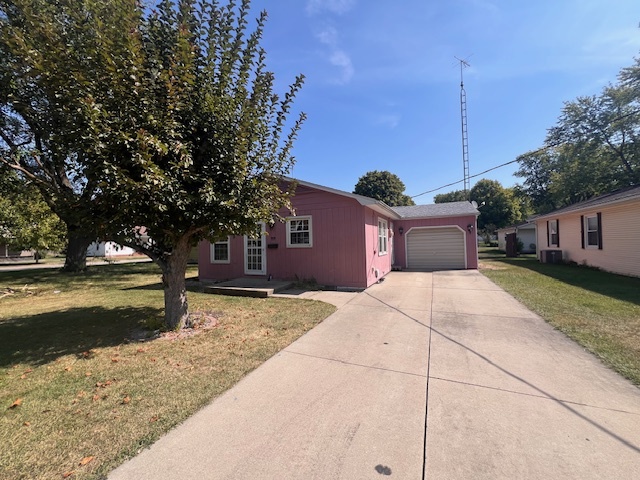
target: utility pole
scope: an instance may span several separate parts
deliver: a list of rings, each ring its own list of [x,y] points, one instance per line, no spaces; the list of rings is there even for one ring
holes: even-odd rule
[[[462,151],[463,167],[464,189],[466,199],[469,200],[470,191],[469,172],[468,136],[467,125],[467,110],[466,93],[464,88],[463,73],[464,68],[470,67],[470,64],[465,60],[455,57],[460,66],[460,79],[461,77],[460,88],[461,128],[462,134]]]

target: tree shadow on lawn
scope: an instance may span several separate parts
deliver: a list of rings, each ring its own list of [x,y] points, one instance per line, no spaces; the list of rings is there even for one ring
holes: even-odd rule
[[[163,309],[147,307],[122,307],[111,309],[100,307],[86,307],[15,318],[0,322],[0,368],[19,363],[38,365],[46,364],[62,356],[72,354],[81,357],[83,353],[95,348],[119,345],[131,338],[132,332],[150,323],[159,323],[162,319]]]
[[[640,278],[630,277],[610,273],[591,267],[567,264],[545,264],[540,262],[535,258],[496,258],[491,260],[519,267],[525,268],[540,274],[550,277],[567,284],[622,301],[640,305]]]

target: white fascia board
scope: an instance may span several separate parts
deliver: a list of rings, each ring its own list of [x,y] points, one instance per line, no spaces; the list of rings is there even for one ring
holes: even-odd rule
[[[565,207],[549,213],[528,218],[527,221],[532,223],[540,220],[552,218],[569,214],[585,212],[586,211],[596,211],[603,208],[628,202],[638,201],[639,197],[635,196],[628,197],[593,205],[589,205],[566,210],[557,214],[558,210],[563,210],[570,207]]]

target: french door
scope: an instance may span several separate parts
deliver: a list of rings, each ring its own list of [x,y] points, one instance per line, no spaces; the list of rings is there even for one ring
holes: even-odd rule
[[[265,232],[265,224],[260,221],[256,234],[244,236],[244,260],[245,274],[250,275],[266,275],[266,244],[264,232]]]

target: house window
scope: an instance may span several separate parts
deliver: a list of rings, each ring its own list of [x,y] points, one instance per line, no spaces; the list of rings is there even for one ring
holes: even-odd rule
[[[230,246],[229,237],[224,241],[211,243],[211,248],[210,253],[211,263],[221,263],[226,264],[230,263]]]
[[[598,217],[595,215],[585,217],[585,232],[586,242],[585,242],[588,247],[599,247],[599,226]]]
[[[378,221],[378,255],[386,255],[388,252],[388,236],[387,238],[388,227],[387,220],[379,218]]]
[[[312,247],[312,216],[301,216],[299,217],[294,217],[288,218],[286,223],[287,233],[287,248],[293,248]]]
[[[553,246],[557,247],[559,245],[558,232],[558,220],[550,220],[548,223],[549,246]]]

